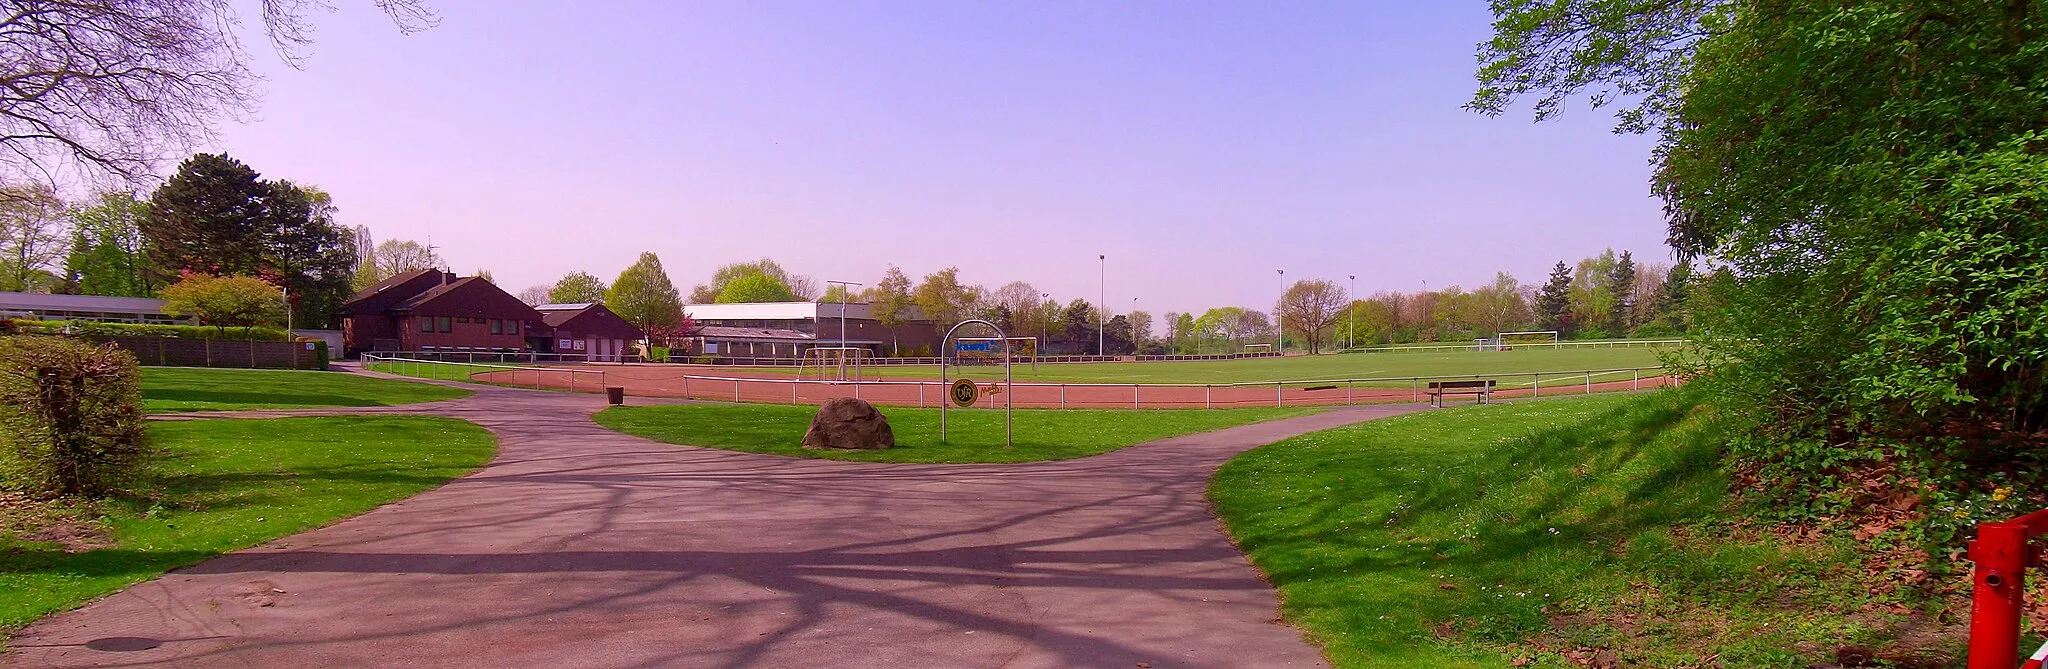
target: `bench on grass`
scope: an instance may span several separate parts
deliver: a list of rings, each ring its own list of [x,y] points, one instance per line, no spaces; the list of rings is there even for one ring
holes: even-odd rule
[[[1488,402],[1495,385],[1495,380],[1486,380],[1429,382],[1425,393],[1431,397],[1431,406],[1442,407],[1444,395],[1476,395],[1478,403],[1484,404]]]

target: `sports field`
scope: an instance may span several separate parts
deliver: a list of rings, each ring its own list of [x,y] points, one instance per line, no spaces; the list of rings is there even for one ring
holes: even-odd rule
[[[1088,383],[1171,383],[1210,384],[1467,375],[1520,374],[1657,367],[1660,349],[1640,348],[1528,349],[1495,352],[1461,351],[1417,353],[1361,353],[1213,361],[1082,363],[1042,363],[1035,374],[1027,363],[1013,368],[1017,381]],[[864,367],[862,377],[870,379],[938,379],[940,370],[934,365]],[[748,375],[798,375],[796,368],[688,366],[692,374],[717,375],[742,372]],[[1001,366],[969,367],[966,374],[978,380],[1000,379]]]

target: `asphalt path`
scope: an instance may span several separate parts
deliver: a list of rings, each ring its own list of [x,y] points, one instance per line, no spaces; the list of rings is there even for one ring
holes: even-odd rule
[[[1005,465],[894,465],[786,458],[662,444],[606,430],[588,420],[603,400],[592,395],[471,386],[471,398],[406,407],[237,413],[249,417],[354,413],[404,413],[446,416],[476,422],[499,436],[500,454],[484,469],[428,492],[325,527],[213,559],[36,623],[15,635],[0,663],[9,666],[408,667],[1318,667],[1326,662],[1298,631],[1279,621],[1275,593],[1225,536],[1203,493],[1213,470],[1237,452],[1295,435],[1423,409],[1412,405],[1339,407],[1323,413],[1174,438],[1078,460]]]

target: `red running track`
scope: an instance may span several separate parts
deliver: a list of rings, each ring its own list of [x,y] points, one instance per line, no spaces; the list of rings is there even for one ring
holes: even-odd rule
[[[937,406],[946,396],[945,387],[936,380],[903,380],[852,382],[797,381],[791,377],[716,370],[716,374],[700,374],[700,370],[673,367],[601,365],[547,370],[513,370],[474,375],[476,381],[508,385],[597,392],[599,385],[624,387],[628,395],[758,403],[817,404],[838,397],[857,397],[877,404],[903,406]],[[1014,406],[1034,408],[1215,408],[1424,402],[1426,382],[1419,381],[1406,388],[1348,386],[1344,384],[1218,385],[1017,384],[1014,388]],[[1670,376],[1657,376],[1626,380],[1587,383],[1566,381],[1539,389],[1542,397],[1654,388],[1673,384]],[[985,391],[978,407],[1001,408],[1005,404],[1000,382],[976,379]],[[1535,396],[1529,388],[1503,387],[1493,391],[1494,398],[1525,398]],[[1474,397],[1453,395],[1449,402],[1472,401]]]

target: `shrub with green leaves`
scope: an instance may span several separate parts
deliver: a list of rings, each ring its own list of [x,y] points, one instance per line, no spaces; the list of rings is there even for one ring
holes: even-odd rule
[[[109,344],[96,345],[70,338],[20,335],[0,338],[0,487],[38,495],[101,495],[139,473],[155,455],[144,428],[139,367],[134,356]]]
[[[220,328],[186,325],[129,323],[82,321],[22,320],[0,321],[0,333],[40,334],[85,337],[132,337],[218,339],[224,335]],[[244,329],[225,334],[234,339],[250,339],[266,341],[287,341],[289,334],[281,327],[259,326]]]
[[[1841,518],[1839,510],[1918,497],[1924,540],[1954,546],[1959,529],[2012,512],[2019,501],[2048,505],[2048,500],[2048,235],[2048,15],[2037,2],[1963,3],[1704,0],[1695,2],[1499,0],[1495,39],[1482,46],[1478,110],[1498,114],[1519,98],[1534,98],[1539,118],[1558,113],[1572,97],[1622,105],[1620,130],[1656,134],[1654,191],[1664,200],[1671,242],[1682,258],[1714,269],[1691,303],[1702,346],[1691,362],[1723,407],[1752,427],[1732,452],[1744,461],[1747,482],[1794,512]]]

